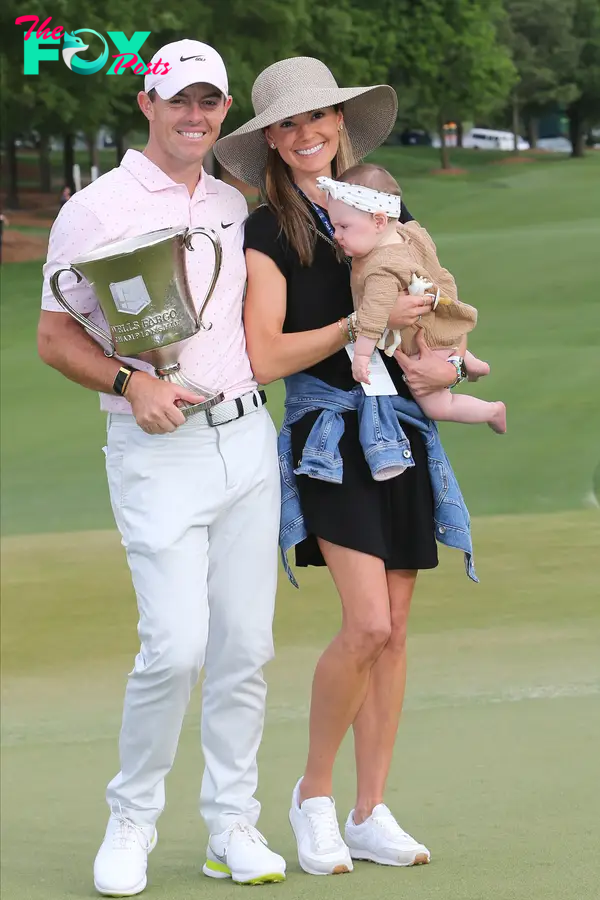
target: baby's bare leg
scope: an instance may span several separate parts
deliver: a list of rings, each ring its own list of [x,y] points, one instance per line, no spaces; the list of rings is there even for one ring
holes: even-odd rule
[[[490,372],[490,367],[488,363],[479,359],[467,349],[464,355],[464,360],[467,371],[469,381],[476,381],[480,377],[488,375]]]
[[[487,423],[496,433],[506,433],[506,406],[501,401],[489,402],[464,394],[452,394],[450,390],[446,389],[415,398],[428,417],[437,421],[450,421],[467,424]]]
[[[464,394],[453,394],[448,388],[431,393],[418,395],[414,398],[429,418],[436,421],[450,421],[466,424],[473,424],[486,423],[497,433],[506,433],[506,406],[501,401],[489,402]],[[444,359],[448,358],[449,353],[447,349],[434,349],[434,353]]]

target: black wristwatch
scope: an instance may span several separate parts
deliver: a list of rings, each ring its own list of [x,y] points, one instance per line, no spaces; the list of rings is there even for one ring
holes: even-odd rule
[[[132,375],[136,370],[126,366],[121,366],[117,374],[113,383],[113,392],[120,396],[124,396],[128,385]]]
[[[463,381],[467,379],[467,372],[463,357],[459,356],[449,356],[448,361],[455,367],[457,375],[455,380],[449,387],[450,389],[461,383]]]

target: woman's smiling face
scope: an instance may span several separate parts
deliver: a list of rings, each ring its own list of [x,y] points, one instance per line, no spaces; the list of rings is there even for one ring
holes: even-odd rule
[[[284,162],[294,171],[317,176],[323,171],[329,168],[338,151],[339,141],[339,130],[343,117],[342,112],[328,107],[290,117],[279,121],[265,130],[265,136],[270,145],[274,144]]]

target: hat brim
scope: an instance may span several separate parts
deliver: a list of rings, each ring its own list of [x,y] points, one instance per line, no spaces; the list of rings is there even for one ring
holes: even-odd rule
[[[193,79],[181,77],[170,82],[167,81],[159,83],[155,88],[158,95],[164,100],[170,100],[183,90],[188,87],[195,84],[207,84],[215,89],[218,93],[227,98],[228,94],[223,89],[223,87],[215,84],[211,81]]]
[[[192,75],[184,75],[180,74],[170,79],[168,76],[158,83],[154,88],[161,99],[166,100],[170,100],[181,91],[190,86],[196,84],[207,84],[213,87],[222,95],[227,97],[227,86],[214,84],[214,83],[203,78],[196,77],[197,73],[192,73]]]
[[[311,90],[304,88],[291,95],[281,97],[268,108],[232,133],[218,140],[213,148],[216,158],[223,167],[242,182],[257,187],[262,186],[267,161],[268,149],[263,129],[285,118],[338,104],[344,104],[344,123],[357,158],[361,159],[380,146],[392,130],[396,121],[398,106],[396,92],[389,85],[378,85],[369,87],[335,88]]]

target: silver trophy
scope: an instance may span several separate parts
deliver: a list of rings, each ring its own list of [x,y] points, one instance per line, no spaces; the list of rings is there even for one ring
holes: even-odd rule
[[[182,386],[204,397],[204,402],[192,405],[182,403],[180,407],[186,418],[199,410],[207,410],[223,399],[224,393],[193,383],[182,374],[178,360],[181,342],[212,326],[203,322],[203,314],[214,290],[221,267],[222,255],[221,242],[217,232],[204,227],[184,228],[164,229],[109,244],[74,259],[69,267],[58,270],[50,279],[52,293],[61,306],[88,331],[109,345],[105,355],[135,358],[152,364],[159,378]],[[191,240],[194,234],[201,234],[211,242],[214,250],[214,268],[206,295],[197,313],[190,289],[185,264],[186,251],[193,251]],[[94,290],[110,330],[110,334],[73,309],[58,286],[62,272],[72,272],[79,283],[84,276]]]

